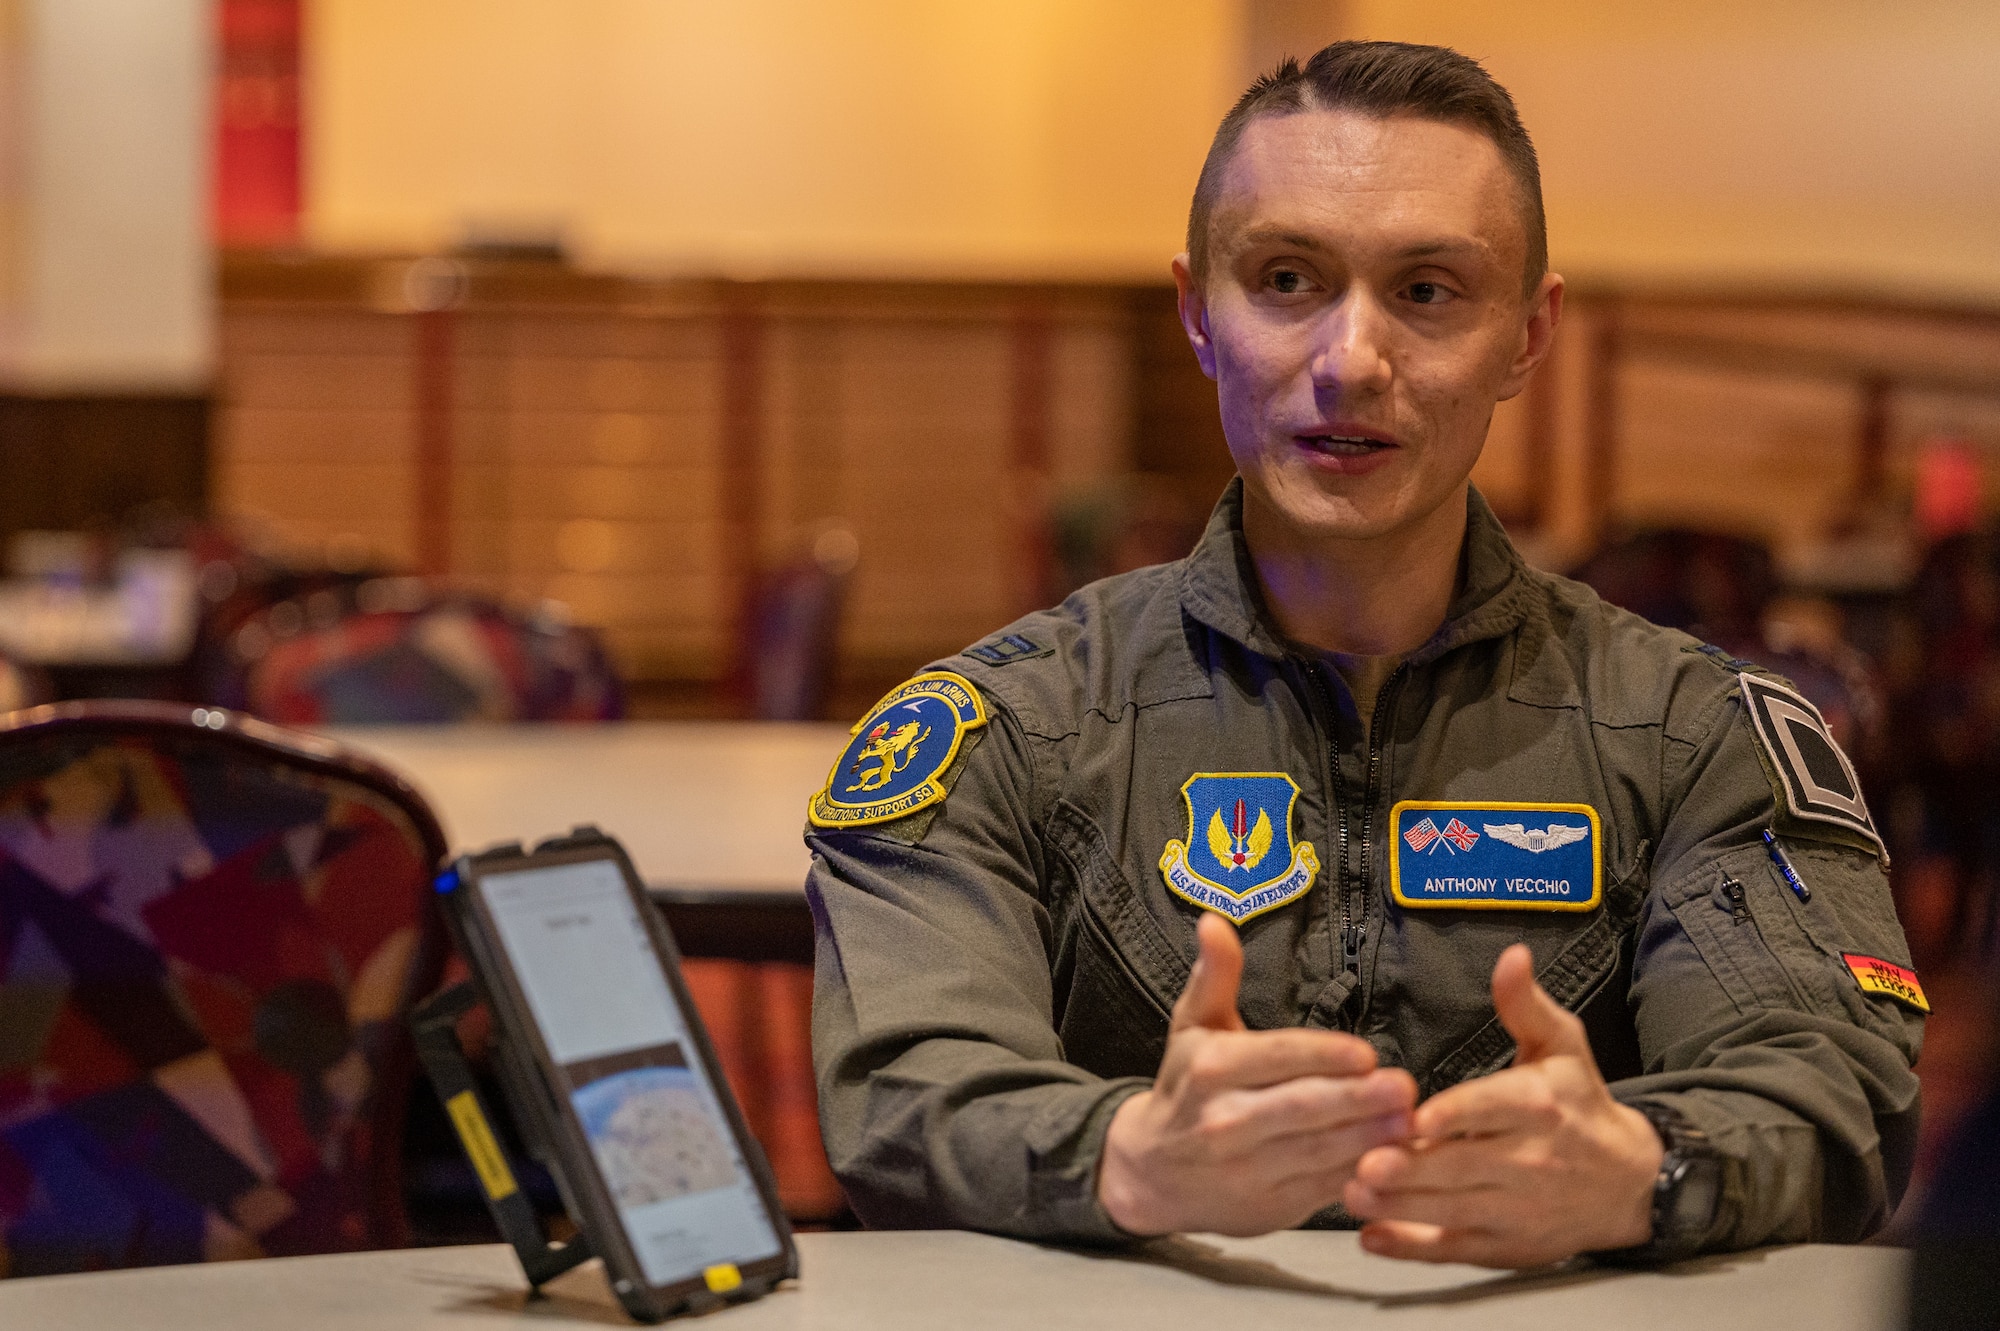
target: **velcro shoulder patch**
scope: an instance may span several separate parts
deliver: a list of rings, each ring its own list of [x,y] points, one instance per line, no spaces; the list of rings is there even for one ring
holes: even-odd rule
[[[1055,648],[1036,642],[1020,634],[1006,634],[988,640],[966,649],[963,653],[992,667],[1052,655]]]
[[[900,819],[942,802],[948,793],[947,773],[968,737],[989,722],[983,699],[970,681],[951,671],[931,671],[917,676],[889,693],[856,724],[823,789],[813,797],[807,814],[812,825],[825,828],[857,827]]]
[[[1885,960],[1863,954],[1842,952],[1841,958],[1860,987],[1866,992],[1891,998],[1918,1011],[1928,1013],[1932,1010],[1914,971]]]
[[[1802,695],[1769,678],[1744,672],[1738,675],[1740,692],[1759,743],[1759,750],[1778,800],[1780,814],[1802,835],[1835,840],[1855,840],[1887,861],[1887,850],[1867,808],[1855,770],[1830,733],[1818,709]]]
[[[1745,658],[1737,657],[1719,646],[1707,643],[1696,643],[1683,647],[1682,651],[1706,657],[1728,671],[1737,672],[1748,670],[1763,670],[1758,664]]]

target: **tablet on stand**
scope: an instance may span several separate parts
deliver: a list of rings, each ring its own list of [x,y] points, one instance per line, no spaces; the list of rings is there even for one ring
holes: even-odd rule
[[[749,1133],[685,986],[675,945],[620,845],[592,827],[527,850],[513,844],[458,859],[436,880],[444,915],[474,978],[423,1003],[411,1017],[420,1056],[481,1182],[488,1206],[535,1288],[593,1255],[602,1257],[614,1292],[629,1314],[646,1322],[761,1294],[798,1271],[798,1255],[762,1150]],[[492,1013],[498,1077],[529,1149],[547,1164],[579,1234],[564,1245],[551,1244],[495,1135],[454,1029],[457,1020],[483,999]]]

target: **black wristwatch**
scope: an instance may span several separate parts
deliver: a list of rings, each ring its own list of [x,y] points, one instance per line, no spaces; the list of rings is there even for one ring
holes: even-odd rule
[[[1643,1102],[1633,1106],[1646,1116],[1663,1143],[1663,1157],[1655,1181],[1652,1202],[1652,1237],[1645,1245],[1596,1254],[1599,1258],[1617,1263],[1658,1264],[1696,1255],[1712,1231],[1723,1196],[1723,1161],[1705,1133],[1672,1108]]]

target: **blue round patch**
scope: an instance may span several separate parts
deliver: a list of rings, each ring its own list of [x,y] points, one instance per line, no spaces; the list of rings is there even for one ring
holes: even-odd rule
[[[934,671],[918,676],[889,694],[857,724],[824,789],[814,797],[809,809],[809,822],[822,828],[862,825],[900,818],[941,801],[947,793],[941,779],[955,757],[966,734],[988,723],[982,700],[970,682],[950,671]]]

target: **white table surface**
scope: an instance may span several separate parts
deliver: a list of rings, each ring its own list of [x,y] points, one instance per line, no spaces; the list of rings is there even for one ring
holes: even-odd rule
[[[920,1331],[1026,1327],[1038,1331],[1235,1331],[1239,1328],[1480,1328],[1484,1331],[1623,1331],[1656,1327],[1703,1331],[1885,1331],[1897,1325],[1907,1254],[1894,1249],[1804,1246],[1698,1260],[1664,1272],[1571,1271],[1519,1276],[1391,1262],[1360,1252],[1352,1233],[1290,1232],[1249,1241],[1199,1237],[1163,1241],[1132,1255],[1087,1254],[960,1232],[801,1234],[802,1280],[698,1322],[714,1331]],[[512,1250],[496,1245],[244,1262],[0,1282],[0,1326],[45,1331],[234,1331],[241,1328],[477,1331],[526,1323],[625,1324],[596,1262],[555,1281],[549,1298],[529,1302]]]
[[[590,822],[620,840],[649,885],[800,893],[809,861],[802,839],[806,808],[847,741],[848,729],[839,725],[754,722],[616,722],[587,725],[547,724],[321,728],[318,732],[360,750],[405,776],[431,803],[455,852],[516,840],[530,843]]]

